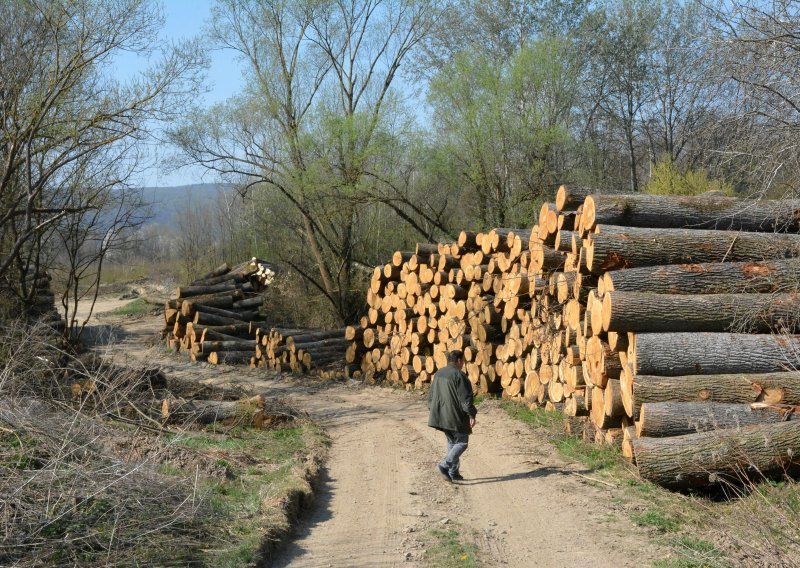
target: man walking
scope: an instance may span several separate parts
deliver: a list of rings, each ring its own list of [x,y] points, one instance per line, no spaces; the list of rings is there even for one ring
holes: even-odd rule
[[[464,479],[459,473],[460,457],[468,447],[469,436],[476,421],[477,410],[473,403],[472,389],[468,378],[462,371],[465,362],[463,352],[458,349],[449,353],[447,359],[448,365],[437,372],[430,388],[428,397],[429,419],[428,426],[443,431],[447,440],[447,452],[443,460],[437,467],[441,474],[449,481]]]

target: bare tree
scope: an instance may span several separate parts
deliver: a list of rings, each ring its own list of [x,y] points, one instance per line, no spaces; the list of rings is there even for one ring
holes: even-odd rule
[[[740,179],[748,180],[753,191],[785,194],[796,190],[800,177],[800,161],[798,157],[797,142],[800,129],[800,4],[791,0],[776,0],[769,2],[738,0],[730,3],[705,5],[712,17],[711,44],[713,48],[717,81],[728,84],[731,93],[727,98],[728,110],[720,120],[719,130],[736,133],[720,150],[724,152],[729,166]]]
[[[388,139],[386,125],[392,88],[401,64],[429,30],[434,12],[431,3],[402,0],[317,1],[225,0],[216,8],[213,29],[218,43],[239,53],[248,70],[250,81],[246,92],[228,104],[195,116],[173,135],[190,162],[199,163],[220,174],[242,182],[246,191],[266,191],[287,204],[293,216],[280,219],[288,230],[295,230],[303,242],[282,258],[309,281],[334,306],[342,320],[351,320],[359,307],[351,280],[354,270],[363,263],[356,257],[358,215],[363,206],[378,202],[394,207],[399,213],[434,224],[440,223],[435,210],[411,203],[398,204],[402,191],[387,197],[385,190],[397,186],[375,182],[387,177],[375,168],[374,156]]]
[[[203,63],[193,46],[185,45],[167,49],[156,65],[124,85],[110,77],[109,68],[115,56],[122,51],[150,54],[162,18],[150,0],[116,0],[112,2],[94,2],[89,0],[41,2],[30,0],[0,4],[0,277],[9,279],[13,266],[18,274],[30,271],[30,264],[37,264],[44,241],[58,223],[80,214],[100,211],[105,194],[117,186],[104,183],[112,178],[122,182],[139,159],[138,144],[146,135],[151,121],[169,118],[190,86],[185,80]],[[99,170],[106,170],[103,184],[91,185]]]

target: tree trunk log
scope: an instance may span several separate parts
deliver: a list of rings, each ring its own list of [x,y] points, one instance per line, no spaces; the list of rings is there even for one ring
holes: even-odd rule
[[[726,231],[679,229],[663,229],[616,227],[602,227],[602,232],[591,235],[584,247],[587,269],[596,274],[616,269],[671,264],[706,263],[733,261],[758,261],[800,257],[800,234],[739,233]]]
[[[343,329],[320,331],[310,331],[306,333],[297,334],[285,337],[285,342],[289,345],[315,342],[328,339],[342,339],[343,341],[347,341],[344,327]]]
[[[755,403],[760,402],[783,404],[800,405],[800,372],[790,372],[755,374],[730,374],[679,376],[671,377],[638,375],[633,379],[632,416],[637,416],[640,408],[644,403],[677,402]]]
[[[793,333],[800,330],[800,296],[793,294],[734,294],[680,295],[614,291],[605,294],[602,303],[602,330],[607,331],[661,332],[682,331],[686,332],[695,331],[715,332],[732,331],[751,333],[786,332]]]
[[[239,290],[211,295],[205,295],[197,296],[184,300],[181,305],[181,310],[184,315],[189,315],[199,308],[196,306],[204,306],[224,309],[231,308],[234,302],[240,300],[243,296]]]
[[[584,229],[591,230],[598,224],[602,224],[641,227],[705,229],[768,232],[797,232],[800,228],[800,200],[757,200],[718,196],[664,196],[637,194],[633,195],[587,195],[583,205]]]
[[[236,311],[200,304],[196,304],[191,307],[195,313],[200,312],[217,315],[225,318],[248,322],[259,319],[257,311]]]
[[[767,262],[733,262],[698,264],[683,264],[659,266],[652,266],[611,271],[603,275],[598,286],[601,295],[611,291],[646,292],[665,294],[712,294],[735,293],[770,293],[780,291],[788,292],[797,290],[800,285],[800,258]]]
[[[564,184],[559,187],[556,194],[555,204],[558,211],[570,210],[577,209],[578,206],[582,205],[587,197],[599,193],[596,189],[592,188],[578,187]]]
[[[633,365],[633,373],[645,375],[675,376],[695,374],[723,374],[739,372],[750,373],[765,373],[783,371],[800,367],[800,336],[783,336],[701,332],[697,333],[640,333],[633,336],[633,345],[629,346],[629,360]]]
[[[254,357],[254,350],[248,350],[244,351],[213,351],[208,354],[208,362],[211,364],[246,364],[250,362],[250,359]]]
[[[661,402],[659,403],[646,403],[641,406],[637,427],[637,436],[660,437],[677,436],[719,429],[738,428],[755,424],[781,422],[800,418],[795,411],[795,406],[782,406],[763,403],[747,404],[735,404],[700,402]]]
[[[233,292],[239,289],[240,286],[233,284],[224,284],[210,285],[184,286],[176,288],[176,296],[181,299],[197,296],[206,296],[219,294],[227,292]]]
[[[232,307],[236,310],[241,310],[251,308],[256,308],[256,309],[262,305],[264,301],[264,296],[256,296],[235,302]]]
[[[161,418],[164,423],[179,423],[183,425],[198,424],[205,425],[220,421],[229,421],[234,418],[244,420],[251,426],[255,416],[264,410],[264,399],[260,394],[251,398],[238,401],[215,401],[172,399],[164,399],[161,404]]]
[[[719,430],[666,438],[639,438],[633,441],[634,453],[640,475],[645,479],[671,489],[691,489],[704,488],[723,483],[741,484],[745,478],[752,476],[757,479],[764,475],[777,475],[795,472],[800,464],[800,420],[774,424],[755,425],[739,429]]]
[[[225,317],[210,313],[209,313],[199,311],[194,314],[193,323],[195,324],[209,326],[220,326],[239,324],[243,320]]]
[[[229,272],[230,268],[227,263],[223,263],[223,264],[210,272],[202,276],[197,279],[192,283],[205,280],[223,275]]]
[[[229,341],[203,341],[200,345],[201,352],[207,353],[223,351],[245,351],[250,350],[252,355],[255,349],[257,343],[253,340],[234,340]]]

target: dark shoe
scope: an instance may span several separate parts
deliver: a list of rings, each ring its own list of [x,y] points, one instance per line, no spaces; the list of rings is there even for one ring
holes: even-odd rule
[[[464,478],[460,473],[451,473],[450,476],[451,480],[457,481],[461,481],[465,479]]]
[[[443,476],[444,476],[447,481],[452,482],[453,479],[452,479],[450,474],[447,468],[440,464],[436,466],[438,467],[437,468],[442,475]]]

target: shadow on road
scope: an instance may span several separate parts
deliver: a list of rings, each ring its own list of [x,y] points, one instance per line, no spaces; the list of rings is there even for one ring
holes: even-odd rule
[[[307,516],[307,520],[298,525],[292,537],[294,539],[278,550],[272,560],[271,566],[278,568],[285,568],[299,561],[303,565],[314,561],[321,563],[322,559],[308,559],[308,563],[300,561],[309,553],[303,545],[303,539],[310,534],[315,527],[330,520],[332,516],[330,504],[333,496],[333,490],[334,481],[330,476],[327,468],[322,468],[314,486],[314,499],[311,510],[311,514]]]
[[[576,473],[580,473],[585,474],[590,472],[590,470],[584,470],[578,471],[557,467],[546,466],[525,472],[521,472],[500,476],[466,479],[458,483],[458,485],[476,485],[488,483],[508,482],[523,479],[530,479],[541,478],[556,475],[570,475]]]

